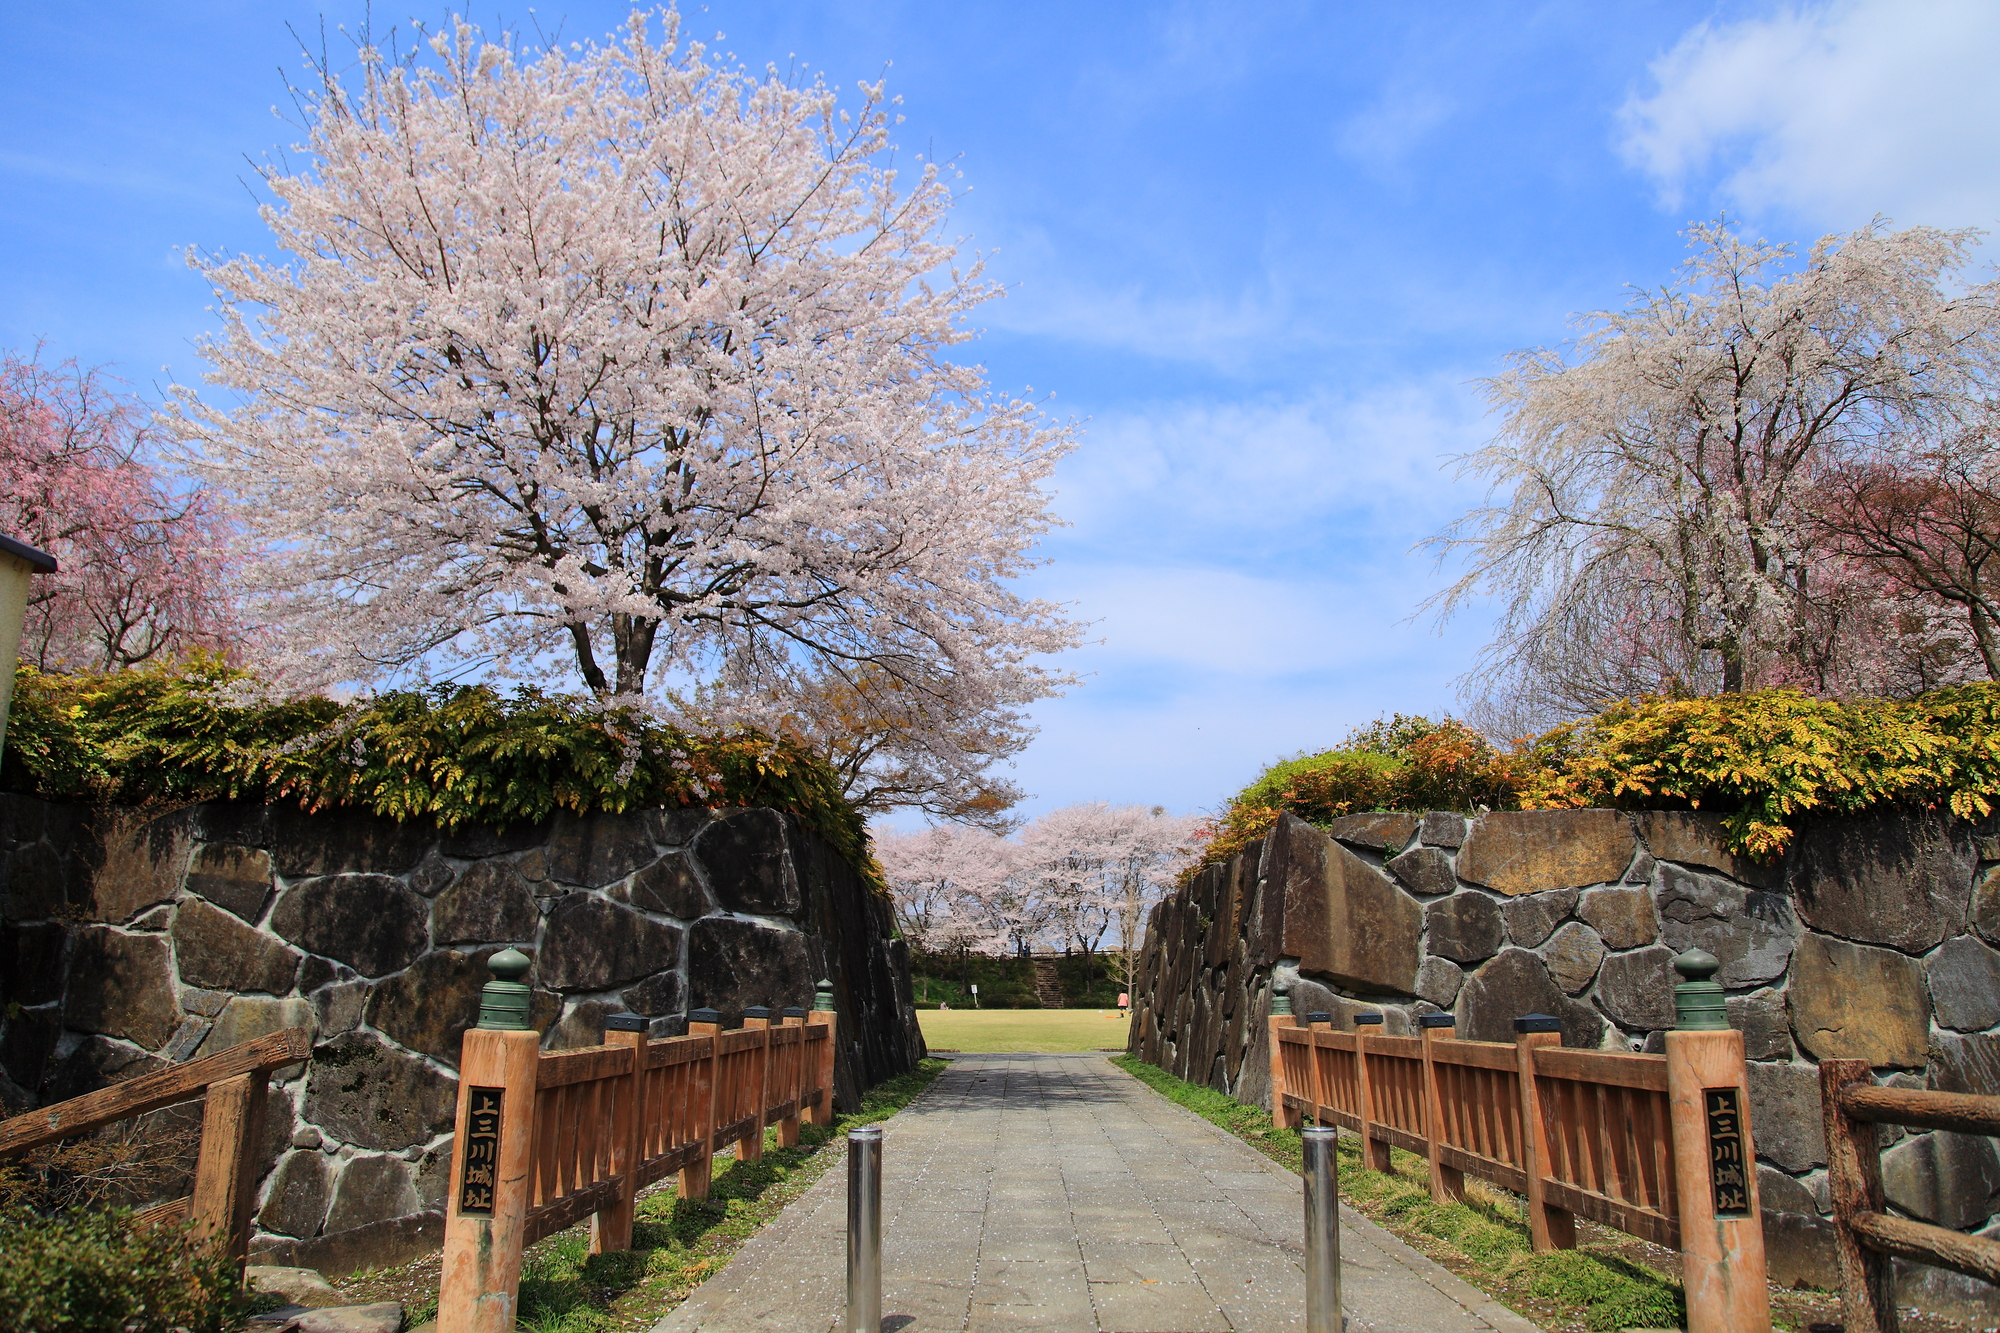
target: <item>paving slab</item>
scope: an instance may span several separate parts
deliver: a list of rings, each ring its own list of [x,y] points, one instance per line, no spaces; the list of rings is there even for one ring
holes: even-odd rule
[[[1098,1054],[967,1054],[885,1127],[883,1153],[883,1333],[989,1333],[1050,1328],[1080,1333],[1282,1333],[1304,1327],[1303,1208],[1300,1179],[1225,1132],[1161,1097]],[[839,1162],[655,1329],[654,1333],[843,1333],[846,1166]],[[1536,1333],[1535,1326],[1357,1214],[1342,1212],[1343,1297],[1350,1333]]]

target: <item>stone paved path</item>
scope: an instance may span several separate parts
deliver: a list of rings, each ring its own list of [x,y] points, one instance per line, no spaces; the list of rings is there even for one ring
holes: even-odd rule
[[[1300,1180],[1231,1136],[1160,1097],[1098,1055],[970,1055],[960,1057],[926,1094],[885,1126],[884,1183],[884,1333],[1049,1329],[1111,1333],[1196,1333],[1303,1329],[1302,1200]],[[844,1298],[845,1167],[838,1165],[655,1329],[655,1333],[788,1333],[838,1329]],[[1344,1300],[1350,1331],[1535,1333],[1536,1328],[1369,1222],[1345,1211],[1341,1236]]]

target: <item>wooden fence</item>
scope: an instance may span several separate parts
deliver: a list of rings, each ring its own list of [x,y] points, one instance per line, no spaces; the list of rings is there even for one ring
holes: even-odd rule
[[[273,1071],[309,1058],[311,1043],[308,1029],[287,1029],[232,1047],[218,1054],[141,1077],[0,1122],[0,1159],[49,1143],[89,1133],[116,1122],[198,1100],[203,1103],[203,1121],[192,1195],[144,1210],[136,1216],[140,1222],[175,1222],[193,1218],[195,1236],[226,1236],[227,1251],[241,1264],[246,1254],[268,1080]]]
[[[636,1192],[677,1172],[681,1197],[706,1198],[714,1156],[733,1145],[742,1160],[761,1156],[766,1128],[776,1125],[780,1145],[796,1144],[801,1118],[831,1124],[836,1022],[829,989],[823,986],[814,1011],[747,1009],[742,1028],[723,1032],[714,1010],[694,1010],[685,1036],[649,1041],[644,1019],[613,1014],[602,1046],[542,1055],[535,1032],[485,1025],[464,1034],[452,1189],[448,1202],[438,1333],[499,1333],[513,1328],[522,1248],[590,1217],[593,1253],[630,1248]]]
[[[1578,1216],[1684,1253],[1691,1333],[1762,1333],[1771,1327],[1740,1032],[1672,1031],[1664,1056],[1563,1049],[1557,1020],[1538,1014],[1518,1019],[1512,1045],[1450,1038],[1451,1015],[1424,1016],[1418,1036],[1384,1036],[1379,1013],[1359,1015],[1352,1032],[1334,1032],[1325,1013],[1299,1019],[1281,1012],[1270,1019],[1274,1119],[1294,1127],[1306,1119],[1353,1130],[1361,1139],[1365,1165],[1386,1173],[1394,1147],[1426,1158],[1433,1198],[1444,1203],[1461,1197],[1466,1174],[1523,1195],[1534,1249],[1573,1248]]]
[[[1878,1123],[2000,1137],[2000,1097],[1876,1087],[1866,1060],[1828,1059],[1820,1063],[1822,1112],[1826,1137],[1844,1320],[1846,1333],[1896,1333],[1900,1326],[1894,1296],[1893,1258],[1940,1266],[2000,1285],[2000,1242],[1890,1215],[1886,1211],[1880,1165]]]

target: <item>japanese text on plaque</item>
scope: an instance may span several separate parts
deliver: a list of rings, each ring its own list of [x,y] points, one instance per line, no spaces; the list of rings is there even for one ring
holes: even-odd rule
[[[495,1087],[472,1087],[468,1109],[458,1210],[460,1214],[490,1216],[493,1211],[502,1121],[503,1088]]]
[[[1749,1211],[1748,1168],[1744,1151],[1743,1127],[1738,1088],[1704,1088],[1714,1215],[1719,1218],[1747,1216]]]

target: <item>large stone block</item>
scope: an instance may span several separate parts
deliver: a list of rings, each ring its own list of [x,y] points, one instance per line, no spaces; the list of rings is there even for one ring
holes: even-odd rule
[[[1967,919],[1975,861],[1969,832],[1946,815],[1891,811],[1817,820],[1802,830],[1789,863],[1789,890],[1802,920],[1812,928],[1859,941],[1887,945],[1908,953],[1922,953],[1961,931]]]
[[[14,1008],[0,1015],[0,1069],[23,1093],[32,1093],[40,1086],[48,1072],[48,1063],[62,1034],[60,1014],[52,1007],[38,1009]],[[9,1107],[11,1112],[26,1107]]]
[[[431,937],[435,944],[529,943],[534,940],[542,919],[529,883],[510,861],[495,859],[474,863],[436,897],[431,907]]]
[[[325,1225],[328,1234],[335,1234],[384,1219],[406,1216],[422,1211],[422,1204],[414,1184],[410,1164],[396,1157],[365,1155],[351,1159],[340,1174]]]
[[[290,1152],[282,1159],[272,1177],[257,1217],[258,1224],[265,1230],[297,1238],[308,1238],[318,1234],[326,1213],[329,1197],[329,1175],[326,1156],[316,1149]]]
[[[1770,982],[1785,974],[1799,929],[1789,901],[1782,894],[1744,889],[1718,877],[1693,874],[1670,865],[1659,869],[1658,906],[1663,919],[1659,936],[1678,952],[1697,947],[1714,955],[1721,964],[1716,980],[1731,988]]]
[[[806,938],[797,932],[770,928],[748,921],[712,917],[696,922],[688,931],[687,992],[692,1003],[717,1009],[732,1023],[740,1020],[743,1008],[758,1004],[774,1006],[798,1002],[794,997],[810,995],[814,979]]]
[[[1498,952],[1503,942],[1503,927],[1499,903],[1477,891],[1466,891],[1432,902],[1425,908],[1426,952],[1463,964],[1478,963]]]
[[[1599,970],[1595,995],[1599,1007],[1625,1028],[1651,1031],[1674,1027],[1676,1020],[1672,988],[1678,978],[1671,970],[1672,949],[1656,945],[1631,952],[1613,954],[1604,960]]]
[[[286,994],[293,988],[299,969],[300,955],[276,939],[248,925],[234,915],[197,898],[184,899],[175,914],[172,930],[180,980],[185,984],[212,989]]]
[[[1993,950],[1971,936],[1959,936],[1945,942],[1926,963],[1936,1021],[1942,1026],[1966,1032],[1977,1032],[2000,1025],[2000,959]]]
[[[1791,1060],[1795,1053],[1790,1030],[1789,1017],[1782,992],[1767,990],[1745,995],[1727,997],[1725,1004],[1729,1025],[1743,1033],[1746,1058],[1750,1060]]]
[[[1817,1070],[1811,1065],[1751,1061],[1747,1066],[1752,1120],[1752,1137],[1757,1155],[1793,1174],[1826,1164],[1827,1159]]]
[[[1575,908],[1579,895],[1577,889],[1559,889],[1512,898],[1502,909],[1510,942],[1518,946],[1529,948],[1540,946]]]
[[[426,819],[399,821],[358,809],[337,809],[309,813],[288,802],[267,806],[268,846],[278,871],[288,879],[341,875],[355,871],[397,875],[416,866],[439,839],[437,829]]]
[[[4,906],[4,918],[11,922],[41,921],[56,916],[72,898],[71,868],[64,855],[49,843],[38,843],[0,852],[0,906]]]
[[[1327,834],[1337,840],[1391,857],[1406,846],[1421,823],[1416,815],[1397,812],[1368,812],[1339,817],[1330,822],[1326,829]]]
[[[625,1006],[633,1012],[652,1017],[661,1017],[684,1013],[686,1008],[685,991],[680,973],[673,971],[665,971],[648,978],[623,992],[620,998]]]
[[[733,812],[704,828],[694,845],[694,855],[706,872],[707,882],[724,909],[751,915],[794,916],[801,904],[797,867],[791,844],[792,829],[785,816],[776,811],[762,809]]]
[[[1478,818],[1460,851],[1456,871],[1460,878],[1512,896],[1548,890],[1617,881],[1630,862],[1637,844],[1629,816],[1621,812],[1604,810],[1555,810],[1493,813]]]
[[[0,999],[16,1005],[32,1006],[51,1002],[61,997],[64,929],[59,923],[0,926],[9,965],[0,994]]]
[[[432,1069],[423,1059],[398,1050],[371,1034],[357,1032],[340,1035],[316,1048],[309,1068],[304,1117],[335,1139],[369,1149],[396,1151],[418,1145],[449,1129],[455,1112],[456,1082]]]
[[[2000,1158],[1991,1139],[1938,1131],[1914,1136],[1881,1154],[1882,1187],[1889,1202],[1904,1212],[1948,1229],[1959,1230],[1985,1223],[2000,1206]]]
[[[174,1034],[181,1020],[166,940],[156,936],[127,935],[105,926],[88,926],[78,930],[73,944],[63,1012],[65,1024],[70,1028],[124,1038],[150,1050],[158,1050]]]
[[[1418,847],[1387,860],[1385,867],[1404,887],[1414,893],[1427,896],[1451,894],[1458,886],[1448,853],[1434,847]]]
[[[1768,1281],[1782,1288],[1816,1287],[1825,1289],[1838,1285],[1838,1258],[1835,1228],[1831,1221],[1818,1216],[1765,1209],[1763,1219]]]
[[[347,964],[364,977],[381,977],[406,967],[425,951],[428,941],[429,904],[397,879],[387,875],[367,873],[343,873],[296,881],[272,911],[271,926],[280,936],[306,950]]]
[[[1586,989],[1597,975],[1606,953],[1603,941],[1590,927],[1580,922],[1570,922],[1554,933],[1541,951],[1549,971],[1559,987],[1568,995],[1577,995]]]
[[[674,852],[660,858],[611,887],[608,896],[644,911],[663,914],[686,920],[696,919],[714,910],[716,904],[696,870],[693,861],[684,853]]]
[[[1658,922],[1651,893],[1645,888],[1607,888],[1587,891],[1581,895],[1575,914],[1595,930],[1608,948],[1615,950],[1629,949],[1652,944],[1658,937]]]
[[[56,1063],[46,1076],[41,1091],[41,1103],[46,1105],[71,1099],[116,1083],[160,1071],[168,1066],[163,1059],[101,1035],[87,1038]]]
[[[1423,844],[1438,847],[1458,848],[1462,845],[1468,830],[1468,821],[1464,815],[1449,811],[1432,811],[1425,814],[1420,828],[1420,840]]]
[[[1977,933],[1990,943],[2000,944],[2000,866],[1988,866],[1977,874],[1970,907],[1970,921]]]
[[[1302,821],[1286,813],[1270,837],[1284,840],[1284,937],[1280,954],[1297,958],[1300,971],[1325,976],[1341,985],[1365,991],[1412,994],[1422,957],[1421,939],[1423,920],[1422,907],[1381,872]]]
[[[1442,958],[1432,957],[1426,959],[1419,971],[1415,988],[1416,995],[1443,1009],[1448,1009],[1454,1002],[1463,984],[1465,977],[1464,971],[1456,964]]]
[[[1506,1042],[1514,1041],[1513,1020],[1532,1013],[1550,1014],[1561,1021],[1564,1046],[1593,1049],[1600,1046],[1606,1024],[1594,1010],[1569,998],[1555,985],[1541,959],[1529,951],[1509,947],[1485,964],[1466,981],[1455,1006],[1456,1035],[1468,1040]]]
[[[561,991],[600,991],[623,985],[679,964],[682,934],[680,927],[662,924],[591,893],[574,893],[559,899],[549,913],[538,973],[539,984]]]
[[[2000,1095],[2000,1035],[1989,1034],[1961,1035],[1944,1031],[1934,1036],[1930,1053],[1931,1059],[1926,1080],[1927,1086],[1933,1090],[1991,1096]]]
[[[1636,817],[1640,836],[1656,860],[1715,869],[1743,883],[1768,888],[1777,886],[1781,877],[1781,866],[1761,863],[1729,850],[1724,817],[1708,812],[1640,812]]]
[[[518,823],[506,826],[478,825],[463,825],[442,834],[436,849],[443,855],[468,860],[477,860],[520,852],[540,847],[548,841],[553,824],[551,819],[532,823]]]
[[[498,948],[475,951],[437,950],[427,954],[405,971],[373,986],[367,994],[365,1021],[404,1047],[431,1056],[455,1067],[461,1055],[463,1033],[477,1022],[481,988],[491,977],[485,964]]]
[[[184,882],[185,889],[249,922],[259,921],[273,885],[273,866],[269,853],[262,849],[226,843],[209,843],[196,848],[191,854]]]
[[[89,912],[93,920],[115,923],[126,921],[148,908],[173,899],[180,889],[192,846],[188,815],[181,811],[155,816],[139,811],[117,810],[105,813],[98,821],[95,846],[85,850],[89,865]]]
[[[293,1028],[315,1029],[315,1016],[310,1000],[240,995],[231,999],[221,1012],[199,1048],[200,1055],[214,1055],[271,1033]],[[273,1075],[280,1080],[297,1076],[301,1066],[291,1065]]]
[[[621,814],[557,815],[543,853],[550,880],[596,889],[623,878],[657,857],[651,819],[646,811]]]
[[[1840,1058],[1868,1059],[1875,1066],[1925,1067],[1930,1023],[1930,1006],[1921,963],[1894,952],[1809,933],[1799,939],[1787,987],[1793,1030],[1800,1044],[1817,1059]]]

